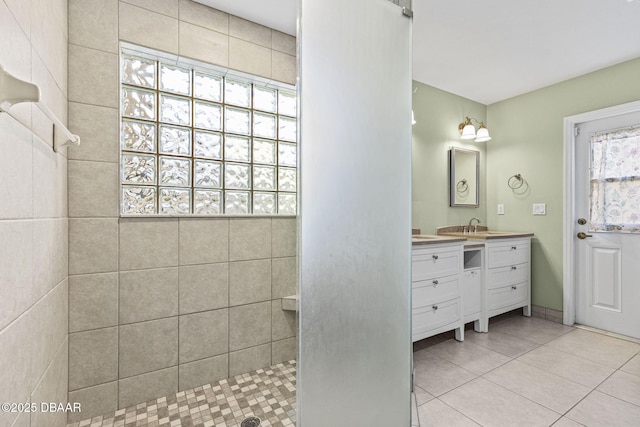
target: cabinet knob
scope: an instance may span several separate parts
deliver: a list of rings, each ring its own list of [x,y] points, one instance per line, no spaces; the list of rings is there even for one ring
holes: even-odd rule
[[[432,255],[432,257],[435,261],[436,260],[439,258],[438,255]]]
[[[517,267],[516,266],[512,266],[511,269],[512,270],[517,270]]]
[[[440,282],[438,280],[434,280],[431,282],[435,285],[436,285]]]
[[[432,308],[434,311],[437,310],[438,310],[438,306],[437,305],[433,305]]]
[[[518,248],[516,246],[512,246],[511,248],[512,250],[516,250]]]
[[[511,289],[513,290],[517,290],[517,286],[512,286]]]

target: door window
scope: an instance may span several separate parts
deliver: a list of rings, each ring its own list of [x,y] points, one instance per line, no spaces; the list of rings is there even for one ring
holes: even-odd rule
[[[596,231],[611,231],[640,232],[640,127],[632,127],[594,134],[591,140],[591,173],[590,186],[591,192],[590,229]]]

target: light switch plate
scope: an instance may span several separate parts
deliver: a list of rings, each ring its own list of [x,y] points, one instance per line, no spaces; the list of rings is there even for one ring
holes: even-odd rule
[[[504,204],[498,204],[497,207],[497,214],[500,215],[504,215]]]
[[[546,215],[546,203],[534,203],[533,206],[533,215]]]

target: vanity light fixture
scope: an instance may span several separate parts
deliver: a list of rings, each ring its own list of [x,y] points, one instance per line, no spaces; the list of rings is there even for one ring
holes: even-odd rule
[[[488,129],[486,127],[483,122],[481,122],[474,118],[467,117],[465,117],[465,121],[459,124],[458,129],[462,139],[473,139],[477,142],[483,142],[491,140]],[[479,124],[477,132],[475,127],[472,123],[472,120]]]

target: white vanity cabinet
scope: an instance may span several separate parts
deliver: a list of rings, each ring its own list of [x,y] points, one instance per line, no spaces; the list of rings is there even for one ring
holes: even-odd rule
[[[414,342],[440,333],[456,329],[456,339],[462,341],[464,332],[462,294],[463,248],[463,241],[445,242],[439,243],[432,243],[421,245],[413,244],[412,257],[412,338]]]
[[[530,237],[522,238],[487,240],[485,244],[486,262],[486,317],[488,325],[488,318],[519,308],[524,307],[524,316],[530,316],[531,310],[530,279]]]

